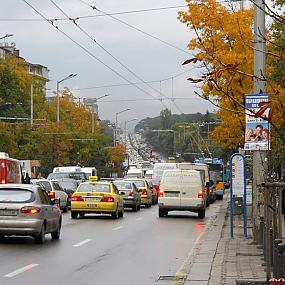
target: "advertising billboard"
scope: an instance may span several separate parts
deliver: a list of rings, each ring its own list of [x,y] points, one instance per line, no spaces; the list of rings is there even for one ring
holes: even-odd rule
[[[245,139],[244,150],[270,150],[270,135],[269,122],[261,118],[256,118],[253,113],[257,113],[260,108],[259,103],[262,102],[267,102],[269,99],[269,95],[265,93],[261,94],[245,94],[245,107],[247,108],[246,113],[246,122]],[[263,115],[268,116],[268,108]],[[247,110],[253,111],[251,112]]]

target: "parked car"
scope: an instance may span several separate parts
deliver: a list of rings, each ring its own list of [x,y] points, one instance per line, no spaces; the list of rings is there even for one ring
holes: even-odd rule
[[[78,186],[81,183],[77,180],[73,179],[64,178],[62,179],[58,179],[56,180],[65,193],[68,195],[68,205],[70,208],[71,204],[71,199],[72,195],[76,190]]]
[[[51,200],[57,201],[58,204],[61,210],[62,208],[63,212],[67,212],[68,210],[68,195],[59,184],[57,181],[50,180],[44,179],[31,179],[31,184],[38,185],[47,192]]]
[[[169,211],[185,211],[185,210],[198,213],[199,218],[205,218],[206,200],[206,190],[201,175],[198,171],[194,170],[176,170],[165,170],[162,177],[160,186],[159,201],[158,200],[159,208],[159,217],[162,217],[168,214]]]
[[[141,205],[143,205],[147,208],[151,207],[152,205],[152,193],[149,185],[146,179],[132,179],[126,178],[125,182],[126,181],[129,181],[134,183],[138,189],[141,195]]]
[[[123,197],[124,203],[124,208],[133,208],[131,209],[135,212],[139,210],[140,210],[141,204],[141,197],[138,189],[135,184],[129,181],[115,180],[117,181],[113,181],[113,183],[118,189],[120,193]]]
[[[85,182],[80,184],[76,191],[72,196],[71,203],[71,217],[74,219],[78,217],[78,215],[83,218],[85,214],[91,213],[94,214],[109,214],[115,219],[123,217],[124,213],[124,203],[122,195],[120,195],[118,190],[116,186],[112,183],[108,182]]]
[[[4,185],[0,185],[0,236],[2,237],[12,235],[29,236],[33,236],[36,242],[41,244],[45,242],[45,235],[51,233],[52,239],[59,239],[60,235],[62,218],[60,209],[51,201],[47,193],[39,185],[9,184]]]

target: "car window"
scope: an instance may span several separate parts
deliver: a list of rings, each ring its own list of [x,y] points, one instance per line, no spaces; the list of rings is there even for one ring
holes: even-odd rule
[[[78,189],[77,191],[80,192],[103,192],[110,193],[111,191],[110,185],[108,184],[101,184],[89,183],[87,184],[81,184]]]
[[[39,188],[38,191],[41,203],[47,205],[51,204],[50,203],[50,200],[48,195],[47,194],[43,189]]]
[[[87,178],[85,173],[83,172],[81,173],[71,173],[69,174],[69,178],[71,178],[77,180],[86,180]]]
[[[116,194],[119,194],[119,191],[117,187],[115,187],[117,186],[113,184],[114,190]]]
[[[35,198],[33,192],[28,190],[22,189],[7,189],[3,188],[5,189],[0,189],[0,203],[25,203],[34,201]]]
[[[52,191],[52,189],[50,183],[47,181],[39,181],[35,183],[40,186],[42,188],[47,192],[48,192],[48,193]]]
[[[145,187],[145,182],[143,180],[139,180],[137,181],[133,181],[133,182],[136,186],[137,187],[141,187],[139,188],[144,187]]]
[[[132,188],[131,182],[113,182],[113,183],[118,189],[123,190],[131,190]]]
[[[58,183],[56,182],[52,182],[52,183],[54,190],[58,191],[62,191],[62,189]]]

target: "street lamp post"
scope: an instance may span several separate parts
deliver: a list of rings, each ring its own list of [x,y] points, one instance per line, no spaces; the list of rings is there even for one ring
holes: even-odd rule
[[[95,132],[95,105],[98,101],[98,100],[109,96],[111,94],[106,94],[97,98],[83,98],[83,102],[87,105],[85,106],[91,107],[91,111],[92,119],[91,117],[92,129],[92,134],[96,133]]]
[[[114,147],[117,146],[117,131],[118,115],[120,114],[130,110],[128,107],[127,109],[125,109],[119,112],[116,112],[115,121],[115,126],[114,141]]]
[[[64,81],[72,78],[78,75],[76,74],[71,74],[61,80],[57,81],[57,87],[56,91],[57,101],[57,123],[58,125],[60,121],[59,110],[60,112],[60,107],[59,92],[59,84]]]
[[[126,121],[125,120],[124,129],[124,144],[126,147],[126,142],[127,128],[127,123],[137,120],[139,119],[137,118],[133,118],[133,119]]]

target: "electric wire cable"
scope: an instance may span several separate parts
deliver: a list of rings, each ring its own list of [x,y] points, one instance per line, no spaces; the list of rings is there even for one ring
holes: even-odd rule
[[[69,17],[69,15],[60,7],[52,0],[49,1],[62,12],[65,16],[70,18],[73,24],[75,24],[78,29],[85,34],[88,38],[92,40],[92,42],[96,44],[110,56],[118,63],[123,67],[135,77],[145,84],[154,91],[163,96],[164,97],[168,98],[167,96],[163,94],[155,88],[149,84],[139,76],[127,66],[123,63],[110,52],[101,44],[95,39],[79,25],[76,21]],[[177,105],[173,100],[173,104],[174,104],[178,110],[178,111],[182,113],[181,109],[177,106]],[[152,94],[151,97],[153,97]]]
[[[145,90],[136,85],[132,82],[122,75],[117,71],[116,70],[105,63],[86,48],[71,37],[62,30],[47,18],[39,11],[26,0],[21,0],[24,2],[33,10],[44,19],[49,23],[62,34],[83,50],[94,59],[98,61],[99,62],[118,76],[141,91],[149,96],[154,98],[154,96]],[[163,103],[162,101],[160,102],[166,107]]]

